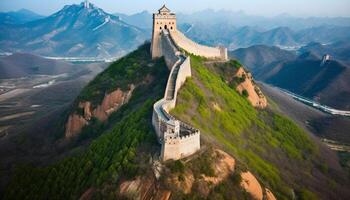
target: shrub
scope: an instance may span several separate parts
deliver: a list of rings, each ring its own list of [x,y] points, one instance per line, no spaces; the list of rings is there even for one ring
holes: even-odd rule
[[[172,173],[184,173],[185,169],[185,167],[183,163],[179,160],[175,160],[177,161],[170,162],[168,165],[168,166]]]
[[[245,88],[242,92],[242,96],[246,98],[250,97],[249,96],[249,94],[247,90]]]

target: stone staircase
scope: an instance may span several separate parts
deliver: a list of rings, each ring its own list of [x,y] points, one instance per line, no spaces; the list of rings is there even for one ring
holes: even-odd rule
[[[180,63],[175,66],[174,65],[174,69],[170,77],[169,86],[167,93],[166,100],[170,100],[174,99],[175,95],[175,92],[176,80],[180,67],[182,63],[181,61]]]

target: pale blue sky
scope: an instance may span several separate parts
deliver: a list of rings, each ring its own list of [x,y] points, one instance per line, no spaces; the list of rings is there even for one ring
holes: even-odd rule
[[[117,12],[121,12],[130,14],[145,10],[152,12],[158,9],[162,4],[166,3],[168,7],[174,11],[188,13],[209,8],[217,10],[220,9],[224,9],[236,11],[242,10],[249,14],[269,16],[273,16],[283,13],[287,13],[296,16],[328,16],[332,17],[337,16],[350,16],[350,0],[174,0],[170,1],[158,0],[90,0],[91,2],[107,11],[112,13]],[[83,0],[0,0],[0,11],[6,11],[17,10],[21,8],[24,8],[32,10],[40,14],[49,15],[60,9],[67,4],[79,3]]]

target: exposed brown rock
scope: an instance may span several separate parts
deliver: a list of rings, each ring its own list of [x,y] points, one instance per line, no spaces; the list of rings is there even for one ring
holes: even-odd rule
[[[177,189],[181,191],[185,194],[189,194],[191,192],[193,184],[195,179],[192,172],[188,170],[186,170],[182,177],[183,177],[183,180],[180,181],[178,177],[179,177],[179,174],[175,174],[169,178],[168,183],[176,187]]]
[[[276,200],[276,199],[273,193],[267,188],[265,188],[266,200]]]
[[[214,176],[210,177],[203,174],[201,176],[200,180],[198,180],[198,185],[199,185],[197,189],[202,197],[205,198],[208,196],[212,188],[219,184],[226,179],[229,175],[233,173],[235,168],[235,159],[225,152],[221,150],[217,149],[215,149],[212,156],[216,160],[212,163],[212,167],[214,171]]]
[[[119,193],[120,195],[129,199],[138,200],[169,200],[170,196],[171,196],[171,192],[166,190],[161,190],[157,188],[156,187],[156,181],[154,178],[146,177],[138,177],[134,180],[128,181],[126,181],[120,184],[119,189]]]
[[[237,91],[242,94],[243,90],[246,90],[248,93],[248,99],[254,107],[261,108],[265,108],[267,105],[267,101],[265,97],[258,86],[253,82],[253,79],[251,73],[247,73],[244,69],[243,67],[240,67],[237,72],[236,71],[235,77],[241,77],[245,76],[246,77],[245,80],[236,87]]]
[[[86,126],[93,116],[102,122],[107,120],[110,114],[114,112],[120,108],[124,104],[128,102],[131,97],[132,93],[135,88],[135,85],[130,85],[129,90],[124,92],[119,88],[112,92],[108,94],[106,94],[102,101],[102,103],[92,110],[91,102],[88,101],[84,102],[79,102],[78,107],[84,110],[83,116],[76,113],[71,114],[68,119],[66,126],[65,137],[70,138],[75,136],[79,134],[84,126]]]
[[[212,156],[215,158],[213,162],[214,176],[210,177],[202,175],[196,180],[191,169],[186,169],[182,176],[182,180],[179,180],[180,173],[171,174],[166,177],[166,182],[160,182],[153,176],[140,176],[132,180],[122,182],[119,186],[119,194],[121,197],[125,197],[129,199],[142,200],[168,200],[172,198],[172,191],[163,189],[165,187],[160,184],[170,185],[176,191],[180,191],[185,194],[189,194],[195,190],[201,197],[206,198],[213,188],[229,177],[229,175],[235,172],[235,167],[236,163],[234,158],[222,150],[214,149]],[[253,199],[260,200],[264,198],[264,193],[267,200],[277,200],[270,190],[262,187],[252,173],[248,171],[248,172],[241,173],[242,180],[240,185],[244,190],[250,194]],[[197,188],[191,188],[195,186]]]
[[[120,89],[119,88],[111,93],[106,95],[105,96],[101,104],[97,106],[97,108],[93,111],[93,115],[101,121],[105,121],[108,117],[110,114],[114,112],[124,104],[129,101],[129,100],[134,89],[134,85],[131,85],[128,91],[124,92]]]
[[[212,184],[216,185],[218,184],[229,176],[229,174],[233,173],[235,168],[235,159],[225,152],[221,150],[217,149],[215,149],[214,154],[216,154],[212,156],[218,157],[213,166],[214,171],[215,175],[214,177],[210,177],[204,176],[203,177],[206,182],[210,182]]]
[[[90,120],[92,116],[91,109],[91,103],[89,102],[80,102],[79,104],[79,108],[82,108],[84,111],[84,117],[86,120]]]
[[[84,126],[88,124],[87,120],[83,117],[77,114],[73,114],[69,116],[68,121],[66,125],[66,129],[65,136],[67,138],[73,137],[74,136],[81,131]]]
[[[89,188],[89,189],[85,191],[79,199],[80,200],[88,200],[92,199],[92,197],[93,195],[96,190],[93,188]]]
[[[241,183],[241,187],[247,192],[256,200],[262,200],[263,198],[263,193],[261,185],[259,183],[252,173],[248,171],[249,172],[245,172],[241,173],[242,180]]]

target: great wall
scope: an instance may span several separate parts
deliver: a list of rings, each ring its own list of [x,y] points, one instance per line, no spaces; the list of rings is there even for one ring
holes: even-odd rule
[[[169,111],[175,107],[178,92],[180,88],[185,82],[187,77],[191,77],[191,66],[190,57],[183,53],[182,50],[200,56],[213,59],[227,60],[227,49],[222,47],[209,47],[198,44],[189,39],[176,28],[176,15],[164,6],[153,14],[153,28],[151,50],[152,58],[158,58],[164,56],[165,61],[170,73],[167,83],[165,93],[163,98],[154,104],[152,122],[160,144],[161,144],[161,158],[163,161],[172,159],[177,160],[191,155],[200,149],[200,130],[193,127],[181,121],[170,115]]]

